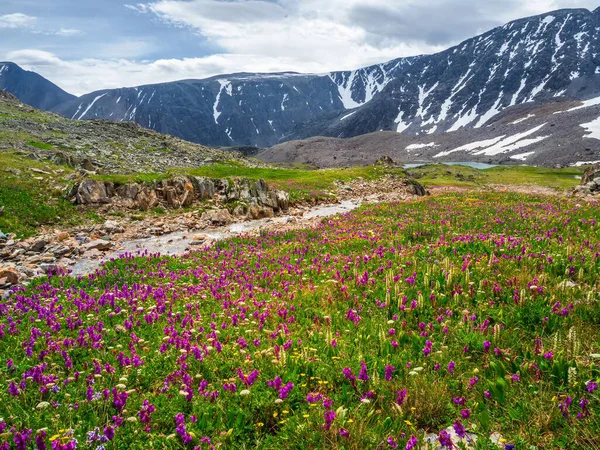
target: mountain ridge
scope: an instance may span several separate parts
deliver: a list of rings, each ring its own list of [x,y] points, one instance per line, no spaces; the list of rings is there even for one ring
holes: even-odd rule
[[[390,130],[413,136],[429,134],[435,135],[464,128],[480,128],[490,123],[501,111],[519,104],[547,102],[555,98],[579,100],[600,96],[600,9],[571,8],[554,11],[513,21],[466,40],[439,53],[399,58],[350,71],[340,71],[323,74],[306,74],[291,72],[260,74],[243,72],[132,87],[96,91],[57,105],[52,109],[68,118],[131,121],[159,132],[173,134],[188,140],[214,146],[247,146],[268,147],[283,142],[317,136],[348,138],[381,130]]]
[[[25,103],[39,109],[49,110],[59,105],[76,97],[68,93],[50,81],[35,72],[25,70],[16,64],[11,62],[0,62],[0,89],[4,90],[11,93]]]

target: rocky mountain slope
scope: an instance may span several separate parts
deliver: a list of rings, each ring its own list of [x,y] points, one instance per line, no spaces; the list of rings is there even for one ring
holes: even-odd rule
[[[0,62],[0,89],[7,91],[19,98],[22,102],[39,109],[49,110],[60,104],[67,102],[75,97],[36,73],[24,70],[14,63],[6,62]]]
[[[268,146],[284,141],[315,136],[350,137],[382,130],[396,131],[407,135],[438,134],[463,128],[479,129],[508,107],[530,102],[544,103],[555,98],[585,99],[600,95],[600,10],[568,9],[515,21],[471,39],[438,54],[403,58],[357,70],[320,75],[276,74],[234,74],[211,78],[95,92],[56,106],[56,111],[70,118],[79,119],[103,118],[121,121],[132,121],[157,131],[175,134],[189,140],[212,145],[245,145]]]
[[[308,164],[320,167],[337,167],[351,165],[361,165],[373,163],[383,156],[390,156],[396,163],[441,162],[475,162],[495,164],[522,164],[542,166],[563,166],[594,164],[600,161],[600,97],[585,101],[559,100],[543,103],[528,103],[509,108],[495,116],[486,126],[475,128],[463,128],[453,132],[416,136],[390,131],[381,131],[344,139],[340,138],[316,137],[303,140],[285,142],[259,153],[257,157],[269,163],[295,163]]]
[[[17,152],[40,159],[82,168],[91,171],[106,173],[163,172],[170,168],[190,168],[231,161],[244,165],[249,162],[238,153],[217,150],[196,144],[168,135],[162,135],[133,123],[122,123],[99,120],[83,121],[71,121],[57,114],[40,111],[24,104],[10,94],[0,91],[0,151]]]
[[[549,104],[555,101],[586,100],[600,96],[600,7],[593,12],[585,9],[567,9],[518,20],[494,29],[438,54],[404,58],[356,70],[317,75],[304,75],[292,73],[223,75],[203,80],[190,80],[129,88],[99,91],[58,104],[52,109],[71,119],[107,119],[124,122],[134,122],[144,127],[207,145],[268,147],[283,142],[318,136],[349,138],[379,131],[391,131],[402,135],[391,140],[408,141],[415,136],[444,136],[443,140],[463,142],[459,130],[469,130],[474,138],[489,134],[485,129],[501,117],[503,112]],[[578,127],[596,119],[586,116],[587,122],[573,122],[575,134],[581,134]],[[595,148],[596,140],[587,138],[585,148]]]

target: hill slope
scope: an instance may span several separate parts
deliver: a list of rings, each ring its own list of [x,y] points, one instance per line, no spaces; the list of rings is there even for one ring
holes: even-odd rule
[[[100,120],[86,121],[74,121],[64,118],[57,114],[40,111],[23,104],[12,95],[0,90],[0,151],[20,151],[26,154],[32,153],[39,159],[48,159],[58,163],[64,163],[106,173],[163,172],[170,168],[197,167],[214,163],[235,161],[244,165],[245,161],[238,152],[228,152],[217,150],[151,131],[132,123],[120,123]]]

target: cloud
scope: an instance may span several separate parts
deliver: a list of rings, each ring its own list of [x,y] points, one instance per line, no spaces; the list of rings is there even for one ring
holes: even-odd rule
[[[147,5],[139,3],[139,4],[134,5],[130,4],[125,4],[124,6],[129,9],[140,13],[145,13],[149,12]]]
[[[468,38],[511,20],[566,7],[586,7],[592,9],[598,6],[591,0],[432,0],[425,2],[421,0],[245,0],[151,0],[144,3],[131,3],[119,8],[124,13],[126,9],[139,13],[139,23],[162,27],[161,43],[184,46],[177,49],[178,54],[194,56],[201,46],[211,48],[209,56],[139,61],[156,47],[154,36],[144,35],[143,28],[114,29],[116,38],[101,45],[85,43],[94,58],[65,60],[55,53],[33,49],[14,49],[6,57],[41,74],[71,93],[81,94],[100,89],[133,86],[191,78],[201,78],[235,72],[273,72],[290,71],[317,73],[357,68],[405,56],[441,51]],[[76,36],[76,30],[60,29],[54,33],[64,36]],[[91,28],[85,28],[87,37],[92,35]],[[169,55],[171,51],[164,51],[158,55]]]
[[[82,33],[81,30],[75,29],[63,28],[58,29],[54,34],[58,36],[67,36],[65,37],[78,35]]]
[[[72,61],[66,61],[49,52],[32,49],[24,49],[6,53],[6,59],[14,62],[26,69],[34,71],[47,78],[67,91],[76,95],[80,95],[97,90],[120,87],[133,86],[193,78],[204,78],[225,73],[240,72],[278,72],[283,67],[297,66],[300,62],[293,59],[283,59],[278,57],[268,58],[257,55],[244,55],[216,54],[201,58],[163,59],[150,62],[146,61],[90,59],[83,59]],[[304,63],[307,72],[318,72],[321,65]]]
[[[0,16],[0,28],[15,29],[24,28],[28,28],[32,27],[36,22],[37,18],[35,17],[20,13],[9,14]]]

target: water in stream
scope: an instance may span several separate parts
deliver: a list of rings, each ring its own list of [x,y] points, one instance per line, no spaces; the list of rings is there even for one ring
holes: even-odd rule
[[[166,255],[175,255],[184,253],[190,246],[195,236],[201,234],[214,241],[221,240],[257,231],[262,227],[268,224],[287,223],[292,216],[281,216],[270,219],[261,219],[234,223],[228,226],[217,228],[208,228],[203,230],[185,231],[176,232],[163,235],[120,242],[118,250],[108,253],[101,259],[81,258],[70,268],[73,276],[80,276],[93,272],[101,266],[102,262],[117,258],[124,254],[140,254],[146,251],[150,253],[158,253]],[[317,206],[307,211],[302,215],[301,219],[310,219],[320,217],[326,217],[351,211],[361,205],[361,200],[345,200],[338,204]]]

